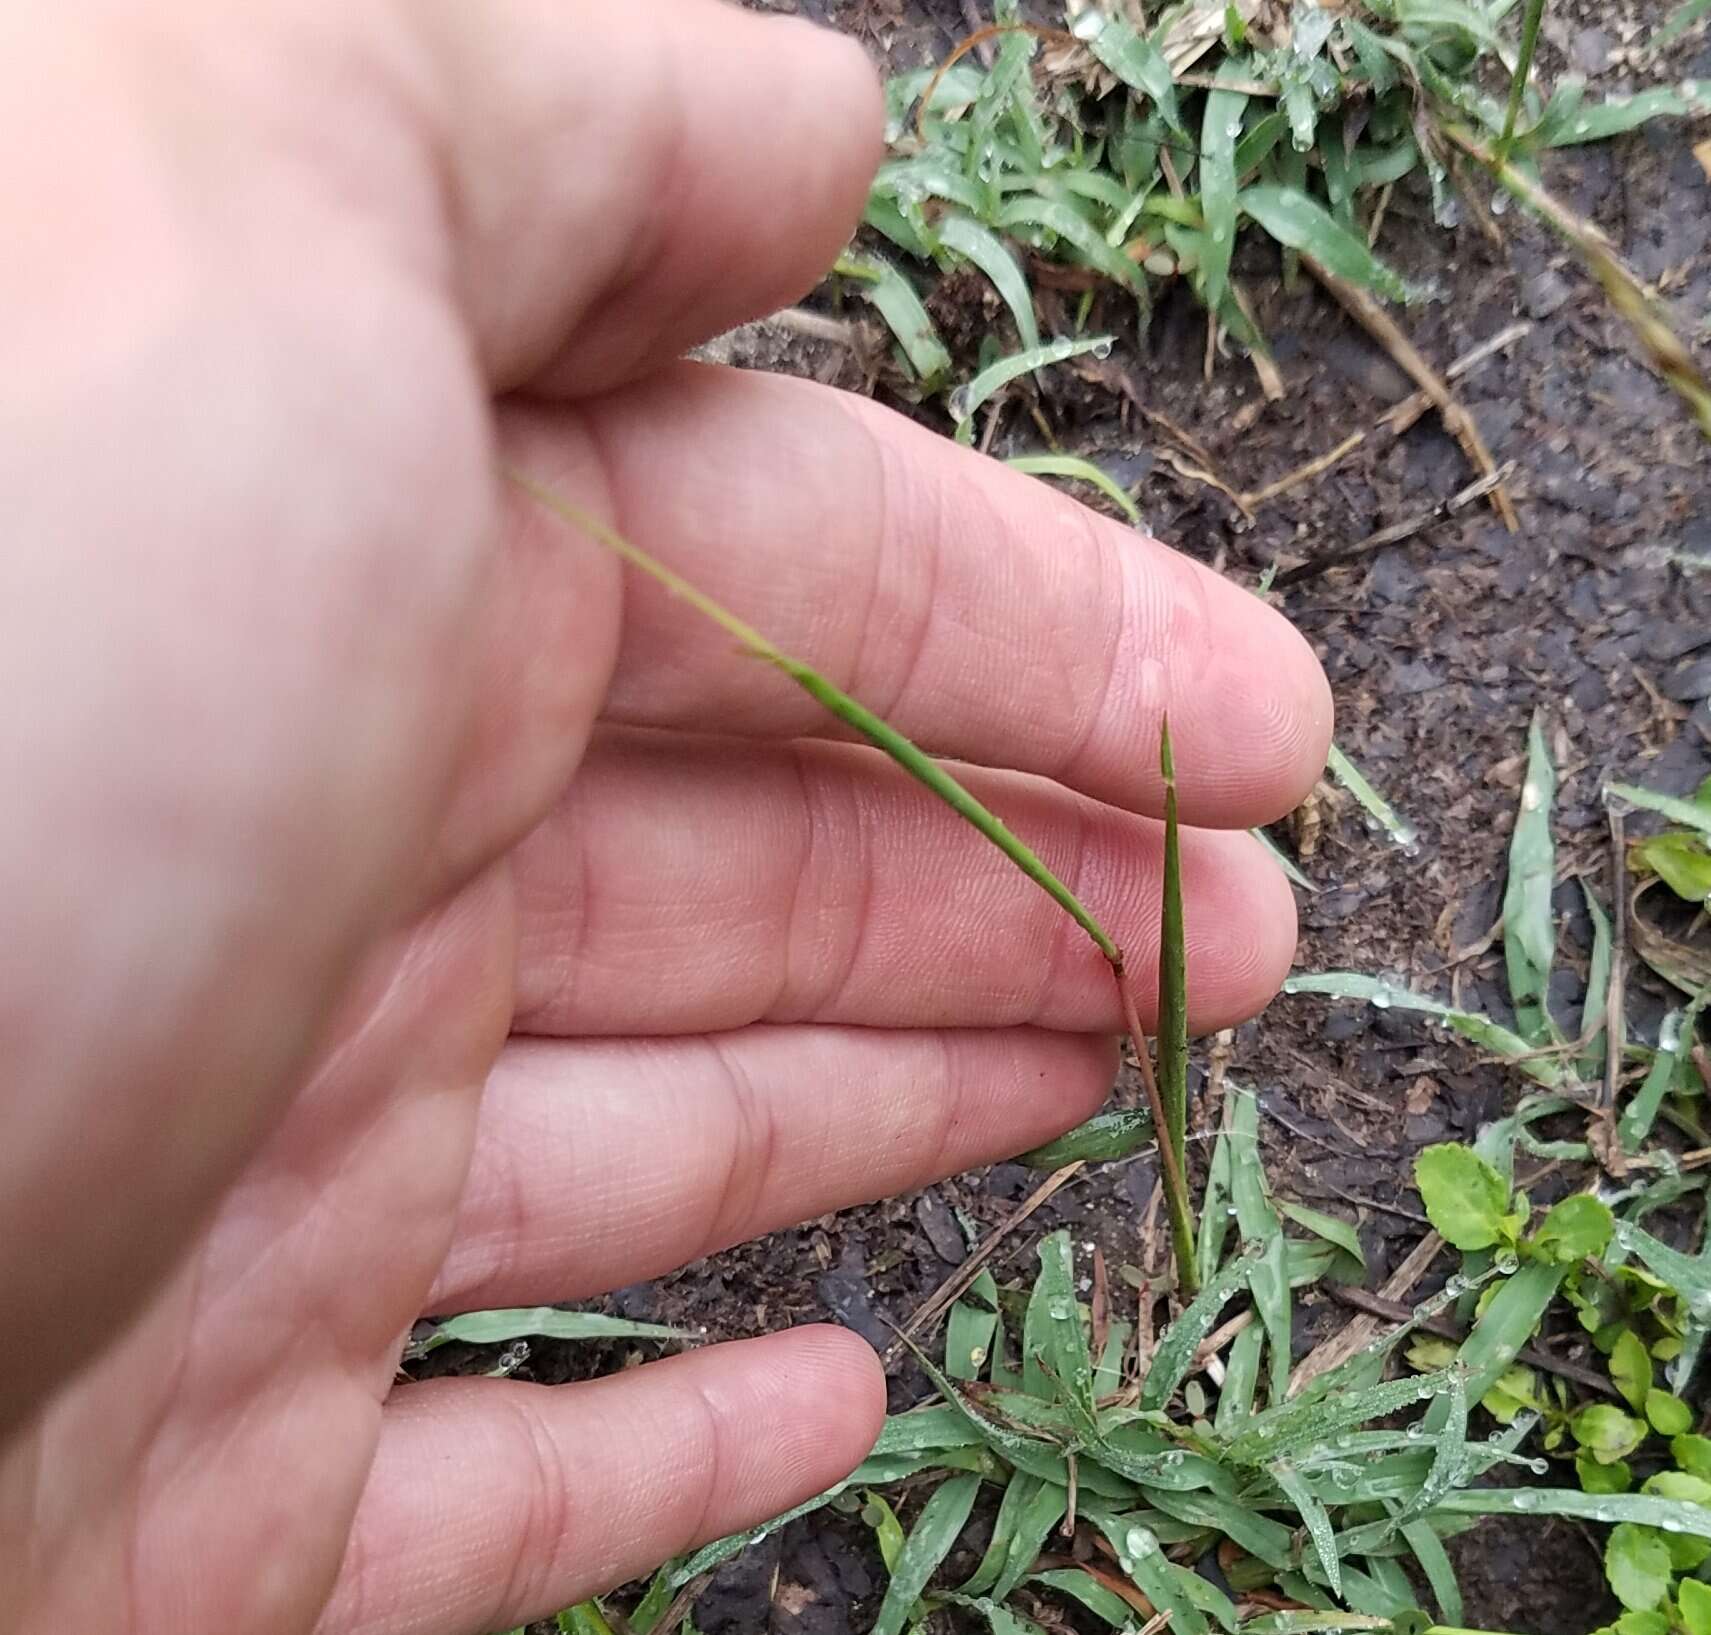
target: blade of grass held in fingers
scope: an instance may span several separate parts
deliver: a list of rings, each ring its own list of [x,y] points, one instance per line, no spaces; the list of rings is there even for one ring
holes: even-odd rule
[[[787,654],[751,626],[706,595],[678,573],[640,549],[600,519],[523,474],[512,471],[511,480],[536,501],[689,604],[730,634],[749,654],[777,668],[835,716],[854,728],[989,840],[1071,916],[1120,974],[1122,967],[1122,952],[1092,915],[1031,849],[917,746],[810,667]]]
[[[1050,476],[1092,484],[1121,510],[1134,528],[1145,528],[1141,513],[1128,493],[1098,465],[1081,457],[1054,454],[1012,456],[1005,463],[1024,474],[1040,477]]]
[[[1165,820],[1157,1015],[1157,1047],[1160,1094],[1165,1116],[1161,1138],[1170,1142],[1179,1174],[1185,1169],[1188,1050],[1185,931],[1181,878],[1177,795],[1172,747],[1167,719],[1160,730],[1160,768],[1164,786]],[[1169,1201],[1177,1208],[1172,1218],[1179,1262],[1193,1266],[1195,1233],[1191,1202],[1185,1194]]]

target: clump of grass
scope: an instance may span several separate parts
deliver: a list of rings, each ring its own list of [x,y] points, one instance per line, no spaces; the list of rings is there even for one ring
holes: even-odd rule
[[[1517,48],[1499,33],[1508,0],[1487,7],[1456,0],[1374,0],[1364,8],[1262,7],[1254,0],[1185,0],[1140,29],[1120,9],[1068,0],[1061,30],[1020,23],[1013,0],[1000,0],[992,22],[943,64],[896,77],[887,88],[891,155],[876,177],[864,220],[908,265],[945,270],[971,266],[992,285],[1013,319],[1012,376],[1047,366],[1077,342],[1100,289],[1117,293],[1142,325],[1165,284],[1184,282],[1207,309],[1214,329],[1264,357],[1267,348],[1231,266],[1237,238],[1253,231],[1277,243],[1288,275],[1303,257],[1318,271],[1388,301],[1418,296],[1373,248],[1393,188],[1423,176],[1439,223],[1459,220],[1457,156],[1471,158],[1570,240],[1636,328],[1653,360],[1711,431],[1711,391],[1658,308],[1598,233],[1554,203],[1538,184],[1535,162],[1545,149],[1606,138],[1655,118],[1711,111],[1711,92],[1693,81],[1593,103],[1573,76],[1541,98],[1529,81],[1543,0],[1529,0]],[[919,302],[899,297],[900,266],[875,256],[857,274],[900,340],[900,364],[924,394],[943,390],[959,439],[972,440],[973,401],[949,383],[949,352]],[[1074,337],[1042,339],[1031,284],[1046,263],[1062,269],[1054,282],[1082,285]],[[975,41],[997,46],[991,66],[981,71],[964,54]],[[983,373],[1002,356],[994,340],[981,355]]]

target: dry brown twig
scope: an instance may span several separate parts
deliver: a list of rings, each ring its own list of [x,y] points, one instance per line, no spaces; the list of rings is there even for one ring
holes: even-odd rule
[[[1336,1334],[1319,1343],[1296,1367],[1289,1381],[1288,1395],[1294,1396],[1310,1381],[1354,1355],[1376,1336],[1379,1324],[1377,1317],[1365,1315],[1353,1320]],[[1404,1299],[1423,1275],[1443,1245],[1443,1239],[1434,1231],[1429,1231],[1381,1288],[1381,1297],[1388,1299]]]
[[[1006,1238],[1057,1192],[1085,1168],[1086,1160],[1077,1160],[1055,1171],[1006,1219],[985,1236],[959,1268],[918,1308],[898,1331],[899,1338],[883,1353],[882,1361],[888,1368],[901,1357],[907,1341],[941,1316],[969,1287]]]
[[[1359,428],[1328,452],[1304,463],[1278,480],[1241,496],[1246,505],[1254,509],[1327,471],[1366,441],[1374,431],[1382,429],[1394,438],[1407,432],[1434,405],[1430,394],[1419,389],[1385,411],[1374,428]],[[1529,333],[1532,326],[1524,321],[1511,324],[1460,356],[1445,371],[1445,381],[1454,381],[1470,373]]]
[[[1381,345],[1435,405],[1447,429],[1462,448],[1470,463],[1482,477],[1492,477],[1498,469],[1471,415],[1452,394],[1446,381],[1437,373],[1380,304],[1365,291],[1334,274],[1309,256],[1302,256],[1302,263],[1338,302]],[[1510,533],[1519,531],[1519,520],[1500,480],[1489,490],[1492,506]]]

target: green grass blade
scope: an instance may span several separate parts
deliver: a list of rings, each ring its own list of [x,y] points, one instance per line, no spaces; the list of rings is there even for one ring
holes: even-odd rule
[[[1248,1502],[1205,1492],[1181,1493],[1145,1488],[1148,1502],[1174,1519],[1227,1536],[1243,1549],[1279,1571],[1296,1558],[1291,1528],[1263,1514]]]
[[[657,1570],[642,1599],[630,1614],[628,1620],[632,1635],[650,1635],[670,1606],[675,1594],[672,1577],[680,1563],[679,1558],[674,1558]]]
[[[1668,1533],[1711,1539],[1711,1509],[1694,1503],[1640,1494],[1595,1495],[1568,1489],[1482,1488],[1450,1493],[1436,1506],[1437,1514],[1464,1515],[1529,1515],[1567,1517],[1603,1523],[1631,1522],[1660,1529]]]
[[[946,407],[955,420],[966,423],[992,395],[1020,376],[1083,354],[1108,355],[1112,344],[1111,336],[1101,336],[1083,339],[1062,339],[1042,344],[999,359],[949,394]]]
[[[1007,1563],[1011,1542],[1015,1536],[1022,1513],[1041,1492],[1067,1490],[1055,1489],[1043,1479],[1025,1474],[1016,1474],[1007,1485],[993,1524],[993,1530],[988,1546],[974,1572],[959,1588],[959,1593],[971,1596],[985,1594],[997,1582]]]
[[[1064,1518],[1067,1508],[1067,1489],[1043,1483],[1040,1489],[1019,1512],[1001,1572],[991,1587],[991,1597],[998,1602],[1004,1602],[1031,1570],[1052,1531]]]
[[[1098,60],[1127,85],[1152,101],[1172,129],[1182,130],[1176,99],[1176,89],[1170,67],[1163,54],[1154,43],[1120,18],[1110,18],[1087,44]]]
[[[1465,1387],[1469,1400],[1478,1401],[1513,1362],[1520,1349],[1530,1341],[1565,1276],[1567,1268],[1533,1261],[1505,1279],[1458,1350],[1456,1366],[1466,1372]],[[1450,1404],[1441,1400],[1430,1409],[1425,1422],[1428,1432],[1436,1434],[1449,1422]]]
[[[1015,255],[998,236],[969,216],[948,212],[936,226],[940,244],[973,264],[990,280],[1012,313],[1023,350],[1037,348],[1041,342],[1030,288]]]
[[[871,1454],[878,1455],[946,1450],[977,1445],[982,1439],[957,1404],[947,1397],[947,1401],[887,1416]]]
[[[873,1530],[882,1561],[888,1573],[894,1572],[906,1542],[905,1532],[893,1509],[882,1495],[870,1491],[865,1494],[862,1517]]]
[[[1218,1269],[1232,1222],[1229,1205],[1232,1177],[1230,1122],[1234,1114],[1232,1098],[1226,1098],[1219,1132],[1212,1149],[1206,1185],[1202,1197],[1197,1242],[1199,1281],[1203,1285],[1211,1281]]]
[[[837,262],[835,271],[860,283],[867,299],[875,306],[892,331],[910,365],[925,387],[933,388],[952,370],[952,359],[914,287],[894,264],[876,255],[848,254]]]
[[[1160,728],[1160,766],[1164,789],[1164,850],[1157,1002],[1157,1077],[1166,1126],[1161,1138],[1170,1141],[1178,1175],[1186,1175],[1187,1082],[1189,1061],[1186,941],[1182,893],[1177,790],[1168,719]],[[1191,1200],[1167,1187],[1167,1202],[1171,1211],[1177,1265],[1185,1271],[1195,1266],[1195,1229]]]
[[[1071,1235],[1065,1230],[1052,1233],[1039,1244],[1040,1271],[1027,1311],[1026,1347],[1048,1371],[1044,1381],[1031,1380],[1027,1369],[1034,1356],[1024,1358],[1024,1388],[1034,1392],[1036,1383],[1046,1387],[1035,1394],[1056,1398],[1068,1409],[1073,1424],[1084,1438],[1097,1434],[1091,1359],[1087,1337],[1076,1296]]]
[[[974,1612],[984,1620],[991,1635],[1047,1635],[1041,1626],[1032,1620],[990,1598],[971,1598],[953,1594],[945,1597],[946,1601]]]
[[[1201,273],[1203,298],[1209,308],[1217,309],[1227,292],[1229,267],[1237,231],[1238,185],[1235,156],[1249,94],[1231,89],[1214,89],[1207,94],[1201,129],[1199,173],[1201,207],[1206,229]],[[1237,66],[1227,62],[1218,72],[1221,79],[1236,79],[1242,76]]]
[[[1711,0],[1687,0],[1673,11],[1663,27],[1650,42],[1653,49],[1660,49],[1672,43],[1711,9]]]
[[[1280,1403],[1287,1392],[1291,1344],[1291,1304],[1283,1230],[1266,1188],[1259,1139],[1257,1097],[1251,1092],[1230,1086],[1227,1097],[1232,1191],[1239,1229],[1245,1243],[1263,1245],[1263,1251],[1250,1272],[1249,1285],[1269,1343],[1269,1402]]]
[[[1231,1261],[1205,1285],[1159,1341],[1139,1397],[1139,1406],[1144,1410],[1163,1409],[1187,1376],[1198,1347],[1210,1332],[1222,1310],[1245,1283],[1256,1256],[1245,1253]]]
[[[1263,828],[1254,828],[1249,832],[1267,852],[1292,884],[1310,892],[1316,892],[1317,888],[1298,866],[1277,844]]]
[[[1120,1566],[1160,1613],[1169,1612],[1172,1635],[1207,1635],[1206,1618],[1185,1594],[1160,1546],[1159,1538],[1145,1525],[1100,1509],[1087,1508],[1084,1514],[1100,1529],[1117,1553]]]
[[[1400,276],[1371,253],[1363,239],[1340,224],[1322,205],[1301,190],[1270,184],[1255,184],[1240,192],[1239,208],[1279,243],[1310,256],[1335,275],[1397,301],[1407,301],[1410,291]]]
[[[1165,865],[1162,907],[1158,916],[1158,1090],[1165,1106],[1166,1136],[1181,1168],[1187,1148],[1187,935],[1182,924],[1182,854],[1177,815],[1174,756],[1170,752],[1170,721],[1165,719],[1158,730],[1158,769],[1165,785]],[[1193,1249],[1193,1229],[1176,1249],[1184,1261]]]
[[[1351,793],[1367,813],[1392,840],[1406,849],[1414,847],[1418,841],[1418,834],[1414,826],[1405,821],[1373,786],[1338,746],[1333,743],[1327,759],[1327,768],[1331,775]]]
[[[1352,972],[1329,972],[1288,977],[1282,986],[1285,994],[1317,994],[1334,998],[1362,1000],[1380,1009],[1395,1008],[1437,1017],[1451,1028],[1496,1055],[1508,1059],[1519,1071],[1540,1083],[1554,1087],[1562,1082],[1563,1068],[1556,1058],[1536,1055],[1531,1045],[1517,1034],[1482,1015],[1457,1009],[1378,978]]]
[[[551,1307],[494,1309],[463,1314],[441,1321],[430,1335],[413,1347],[413,1354],[420,1355],[453,1341],[484,1345],[503,1343],[520,1339],[544,1338],[574,1341],[641,1338],[666,1340],[695,1338],[688,1331],[657,1324],[638,1322],[597,1313],[564,1311]]]
[[[1660,1025],[1658,1047],[1646,1077],[1625,1108],[1618,1123],[1618,1134],[1624,1153],[1635,1154],[1641,1150],[1664,1099],[1676,1082],[1684,1059],[1694,1042],[1698,1019],[1711,993],[1708,989],[1684,1010],[1670,1011]]]
[[[934,1572],[954,1545],[969,1517],[981,1482],[978,1475],[966,1474],[950,1478],[939,1486],[929,1498],[903,1546],[871,1635],[900,1635],[911,1612]]]
[[[732,1558],[745,1549],[763,1540],[790,1522],[821,1509],[846,1488],[845,1481],[773,1518],[750,1529],[710,1542],[684,1560],[670,1576],[674,1593],[692,1579]]]
[[[1633,130],[1645,123],[1661,117],[1690,117],[1703,115],[1711,104],[1699,81],[1686,81],[1677,86],[1662,86],[1645,89],[1623,99],[1613,98],[1604,102],[1580,107],[1572,118],[1553,129],[1548,146],[1557,147],[1595,142]]]
[[[991,1353],[992,1338],[998,1322],[996,1286],[988,1272],[983,1272],[964,1296],[952,1305],[947,1321],[945,1349],[945,1371],[952,1379],[977,1380]]]
[[[736,639],[749,653],[780,670],[831,713],[860,733],[979,831],[1076,921],[1114,967],[1122,967],[1122,953],[1092,915],[1023,842],[943,769],[905,737],[808,666],[790,656],[670,568],[637,547],[604,522],[526,476],[512,472],[512,480],[532,498],[685,601]]]
[[[1055,1170],[1071,1162],[1084,1161],[1107,1161],[1126,1157],[1153,1142],[1155,1134],[1151,1113],[1140,1109],[1118,1109],[1096,1115],[1053,1141],[1019,1156],[1015,1161],[1035,1169]]]
[[[1454,1568],[1439,1536],[1429,1523],[1420,1518],[1402,1523],[1400,1531],[1412,1552],[1430,1589],[1443,1622],[1450,1625],[1460,1625],[1464,1615],[1462,1596]]]
[[[1214,1422],[1217,1433],[1224,1438],[1232,1437],[1252,1414],[1261,1353],[1266,1338],[1262,1325],[1250,1325],[1238,1334],[1232,1343],[1226,1364],[1225,1380],[1220,1392]]]
[[[1125,1601],[1082,1570],[1076,1569],[1054,1569],[1032,1575],[1029,1581],[1046,1587],[1074,1600],[1111,1627],[1121,1630],[1132,1628],[1134,1623],[1134,1609]]]
[[[1606,785],[1606,795],[1616,797],[1632,805],[1659,813],[1679,823],[1711,838],[1711,808],[1693,801],[1632,785],[1614,783]]]
[[[1004,231],[1022,227],[1042,228],[1073,246],[1088,264],[1145,301],[1148,293],[1144,272],[1119,249],[1109,244],[1098,228],[1071,203],[1029,192],[1008,201],[999,212],[993,224]]]
[[[1306,1205],[1280,1199],[1276,1206],[1286,1217],[1333,1246],[1339,1252],[1340,1262],[1337,1267],[1337,1281],[1358,1281],[1364,1278],[1366,1268],[1364,1255],[1357,1232],[1347,1222]]]
[[[1049,476],[1092,484],[1121,510],[1133,527],[1144,530],[1145,526],[1141,513],[1128,493],[1107,473],[1091,461],[1079,457],[1057,454],[1012,456],[1006,462],[1010,467],[1026,474],[1041,477]]]
[[[1361,1391],[1336,1393],[1316,1398],[1297,1398],[1256,1416],[1227,1447],[1228,1458],[1238,1464],[1260,1464],[1359,1425],[1445,1393],[1450,1387],[1452,1371],[1440,1371],[1378,1384]]]
[[[1578,1071],[1587,1083],[1596,1083],[1603,1077],[1606,1055],[1606,1010],[1613,951],[1613,938],[1611,921],[1596,896],[1584,880],[1579,883],[1593,932],[1593,944],[1589,958],[1586,998],[1583,1005],[1580,1032],[1589,1041],[1579,1060]]]
[[[1326,1509],[1292,1465],[1286,1461],[1278,1461],[1269,1467],[1269,1474],[1292,1504],[1306,1529],[1325,1576],[1325,1581],[1334,1595],[1342,1596],[1342,1573],[1335,1535]]]
[[[561,1635],[613,1635],[613,1630],[597,1601],[589,1600],[557,1613],[554,1622]]]
[[[1544,1048],[1559,1040],[1548,1010],[1548,992],[1556,934],[1551,898],[1555,882],[1555,850],[1551,832],[1551,816],[1557,778],[1544,736],[1541,718],[1535,713],[1528,732],[1527,767],[1509,853],[1509,872],[1504,902],[1504,940],[1508,984],[1520,1034],[1534,1048]]]
[[[1536,47],[1539,29],[1546,0],[1528,0],[1524,17],[1519,50],[1512,74],[1510,91],[1502,131],[1496,148],[1499,158],[1506,158],[1513,141],[1516,125],[1524,100]]]

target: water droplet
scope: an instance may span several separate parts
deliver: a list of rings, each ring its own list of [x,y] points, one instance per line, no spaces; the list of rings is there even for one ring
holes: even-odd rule
[[[970,1363],[977,1369],[985,1363],[988,1353],[987,1348],[978,1346],[971,1349],[969,1355]]]
[[[1133,1557],[1140,1557],[1148,1555],[1156,1551],[1157,1545],[1155,1538],[1147,1529],[1138,1526],[1129,1528],[1124,1541],[1125,1547]]]
[[[1542,1458],[1536,1458],[1528,1461],[1528,1468],[1534,1475],[1546,1475],[1550,1469],[1548,1461]]]
[[[1068,1320],[1072,1314],[1071,1303],[1062,1297],[1053,1299],[1048,1302],[1048,1313],[1055,1320],[1061,1321]]]
[[[947,397],[947,408],[953,420],[960,422],[968,420],[971,412],[970,395],[965,388],[956,388]]]
[[[1589,133],[1591,129],[1590,123],[1584,119],[1580,119],[1575,122],[1573,128],[1576,135],[1585,135]]]
[[[1301,992],[1298,981],[1294,978],[1287,978],[1282,985],[1282,991],[1286,994],[1292,995]]]
[[[1104,359],[1110,357],[1113,347],[1113,343],[1108,337],[1095,342],[1090,349],[1093,356],[1098,359]]]
[[[1370,1002],[1373,1007],[1379,1009],[1388,1009],[1392,1003],[1392,998],[1387,988],[1377,988],[1370,997]]]
[[[1174,1450],[1166,1455],[1163,1462],[1167,1468],[1175,1469],[1180,1467],[1184,1461],[1184,1453],[1180,1450]]]
[[[1690,99],[1697,99],[1700,94],[1700,85],[1695,79],[1686,79],[1681,82],[1680,91],[1683,96]]]
[[[1225,135],[1232,141],[1240,137],[1242,129],[1242,122],[1239,117],[1229,120],[1225,127]]]
[[[1495,1266],[1498,1272],[1503,1275],[1513,1274],[1519,1267],[1519,1257],[1514,1251],[1505,1249],[1497,1254],[1494,1261]]]
[[[1419,841],[1418,831],[1414,826],[1404,823],[1396,826],[1391,832],[1391,840],[1406,852],[1412,853],[1418,847]]]
[[[1414,1424],[1407,1427],[1406,1434],[1409,1441],[1417,1441],[1423,1438],[1424,1434],[1424,1428],[1418,1424]]]
[[[1070,26],[1070,31],[1077,40],[1089,42],[1098,38],[1105,26],[1105,16],[1096,8],[1091,8],[1073,20]]]

